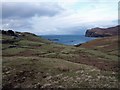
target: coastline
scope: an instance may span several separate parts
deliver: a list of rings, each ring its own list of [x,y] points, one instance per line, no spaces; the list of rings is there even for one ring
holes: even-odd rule
[[[95,39],[94,37],[87,37],[84,35],[46,35],[42,36],[39,36],[45,39],[49,40],[53,42],[61,44],[68,45],[76,46],[77,45],[78,46],[79,45],[87,42]]]

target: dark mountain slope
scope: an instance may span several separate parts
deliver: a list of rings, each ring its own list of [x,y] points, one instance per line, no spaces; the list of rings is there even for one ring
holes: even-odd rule
[[[88,37],[104,37],[111,36],[120,35],[120,30],[119,32],[120,28],[120,25],[117,26],[108,28],[97,28],[99,27],[87,30],[85,36]]]

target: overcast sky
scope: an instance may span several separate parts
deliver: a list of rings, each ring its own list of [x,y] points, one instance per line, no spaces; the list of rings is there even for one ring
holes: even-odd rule
[[[11,2],[7,2],[10,0],[3,0],[2,5],[2,25],[0,25],[1,28],[4,29],[12,29],[16,31],[29,32],[30,32],[41,35],[58,34],[84,34],[85,30],[96,27],[107,27],[116,26],[118,23],[118,1],[120,0],[31,0],[31,2],[27,0],[11,0]]]

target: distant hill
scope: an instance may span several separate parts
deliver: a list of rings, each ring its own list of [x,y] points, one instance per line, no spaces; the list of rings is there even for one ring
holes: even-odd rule
[[[120,35],[120,33],[118,31],[120,27],[120,25],[117,26],[108,28],[99,28],[99,27],[87,30],[85,36],[88,37],[102,37],[113,36]]]

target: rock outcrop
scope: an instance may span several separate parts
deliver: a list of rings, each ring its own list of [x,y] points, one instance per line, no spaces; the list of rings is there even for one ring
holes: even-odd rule
[[[6,30],[1,30],[1,33],[6,35],[15,36],[16,36],[15,32],[12,30],[4,31]]]
[[[85,36],[88,37],[104,37],[113,36],[120,35],[119,28],[120,30],[120,25],[117,26],[108,28],[97,28],[99,27],[87,30]]]

